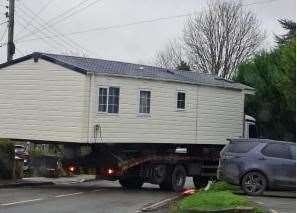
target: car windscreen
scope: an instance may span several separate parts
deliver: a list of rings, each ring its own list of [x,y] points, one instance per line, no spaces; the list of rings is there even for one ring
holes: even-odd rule
[[[227,146],[225,150],[224,150],[225,152],[238,153],[246,153],[248,152],[259,144],[260,143],[254,142],[246,142],[240,141],[242,142],[232,142],[228,145]]]

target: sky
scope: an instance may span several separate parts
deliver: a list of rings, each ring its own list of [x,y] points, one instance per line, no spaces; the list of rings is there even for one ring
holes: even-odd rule
[[[181,37],[184,25],[190,14],[198,13],[206,7],[208,0],[62,0],[15,0],[15,31],[14,36],[16,48],[16,53],[14,59],[36,51],[83,56],[136,63],[148,64],[152,64],[157,51],[163,49],[169,40]],[[277,21],[278,18],[296,19],[296,0],[241,0],[245,8],[255,13],[267,35],[265,43],[265,47],[269,48],[274,46],[273,38],[275,34],[284,33]],[[1,0],[0,5],[0,37],[1,41],[0,58],[1,63],[5,62],[6,58],[6,47],[7,29],[5,16],[7,0]]]

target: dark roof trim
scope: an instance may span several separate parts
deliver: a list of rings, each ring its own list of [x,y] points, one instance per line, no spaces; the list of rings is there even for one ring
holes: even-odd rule
[[[13,60],[2,64],[0,64],[0,69],[12,65],[23,62],[30,59],[34,59],[34,61],[39,59],[40,58],[53,63],[61,66],[72,70],[83,74],[87,74],[87,71],[78,67],[72,65],[59,61],[47,56],[37,52],[30,54]]]
[[[28,55],[15,59],[11,61],[0,64],[0,68],[2,68],[15,64],[28,60],[32,58],[33,58],[33,54],[29,54],[31,55]]]

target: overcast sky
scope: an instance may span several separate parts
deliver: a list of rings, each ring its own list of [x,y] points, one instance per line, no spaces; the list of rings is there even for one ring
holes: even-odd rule
[[[14,58],[36,51],[56,53],[70,53],[76,55],[86,54],[87,56],[92,57],[138,63],[151,63],[157,51],[163,48],[170,39],[181,37],[184,24],[187,17],[180,17],[123,27],[104,28],[109,26],[122,25],[147,20],[151,20],[166,17],[171,17],[198,12],[205,7],[208,0],[62,0],[16,0],[15,25],[15,38],[17,51]],[[296,19],[296,0],[242,0],[243,4],[251,4],[245,8],[254,12],[262,23],[263,30],[265,30],[268,36],[266,43],[266,47],[273,46],[273,35],[283,32],[277,22],[278,18]],[[1,48],[1,63],[5,61],[6,57],[6,45]],[[6,25],[2,23],[0,31],[0,36],[5,35],[3,42],[6,43],[6,36],[5,31]],[[95,28],[100,29],[82,33],[78,33],[61,37],[60,34],[70,34],[74,32],[86,31]],[[7,4],[7,0],[2,0],[0,13],[3,14],[6,10],[3,5]],[[81,4],[69,13],[65,12],[81,2]],[[48,21],[50,26],[46,30],[42,30]],[[4,15],[1,16],[1,22],[5,21]],[[51,37],[53,36],[60,36],[58,37],[38,39],[44,37]],[[66,18],[62,17],[64,13]]]

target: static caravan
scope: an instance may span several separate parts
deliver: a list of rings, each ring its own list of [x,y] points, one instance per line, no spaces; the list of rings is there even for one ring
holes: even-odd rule
[[[96,152],[105,152],[97,155],[107,157],[112,156],[117,159],[107,161],[111,166],[118,169],[108,179],[120,179],[123,185],[127,187],[135,186],[135,176],[133,185],[130,178],[131,174],[138,173],[139,185],[145,181],[154,183],[177,190],[181,188],[166,178],[173,175],[176,168],[185,172],[187,176],[200,177],[203,168],[204,156],[219,156],[211,154],[212,151],[218,153],[228,138],[240,137],[244,136],[244,96],[253,92],[253,88],[211,75],[197,72],[172,70],[150,66],[97,59],[42,53],[34,53],[0,65],[0,138],[28,141],[36,143],[60,143],[70,147],[74,144],[92,146]],[[104,173],[108,167],[104,160],[97,158],[98,176],[109,176]],[[162,177],[158,179],[156,175],[150,175],[150,171],[164,171]],[[177,148],[185,148],[187,154],[176,153]],[[183,163],[182,159],[192,160]],[[163,153],[169,153],[173,160],[168,155]]]

